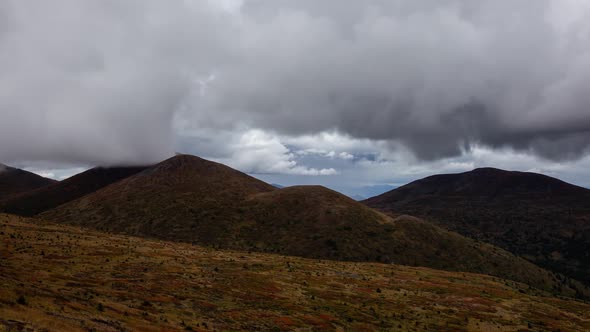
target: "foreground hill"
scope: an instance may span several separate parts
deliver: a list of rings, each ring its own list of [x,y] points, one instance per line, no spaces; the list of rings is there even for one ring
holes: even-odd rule
[[[428,331],[588,331],[590,327],[590,305],[572,300],[555,298],[522,284],[477,274],[450,272],[388,264],[323,261],[276,255],[214,250],[188,244],[166,242],[109,234],[0,214],[0,265],[0,330],[97,331],[139,330],[144,331],[216,331],[259,330],[282,331],[302,330],[309,331],[341,330],[358,331]]]
[[[146,169],[148,167],[115,167],[109,168],[97,167],[71,177],[60,182],[55,182],[50,185],[12,197],[0,203],[0,211],[23,216],[31,216],[53,208],[93,192],[108,185],[135,174]]]
[[[487,168],[459,174],[438,175],[419,180],[384,194],[365,201],[367,205],[393,214],[411,214],[434,222],[444,227],[470,237],[494,244],[517,254],[521,255],[542,266],[562,273],[590,284],[590,201],[590,190],[572,185],[551,177],[533,173],[511,172],[496,169]]]
[[[578,291],[588,295],[587,289],[580,289],[575,282],[563,279],[501,249],[474,241],[411,217],[391,218],[338,193],[319,186],[300,186],[279,189],[226,166],[191,156],[183,155],[172,158],[142,172],[40,215],[44,219],[102,230],[231,249],[270,252],[314,258],[354,261],[375,261],[490,274],[528,283],[537,287],[572,295]]]
[[[55,180],[49,179],[30,172],[0,164],[0,201],[11,196],[46,186],[55,183]]]

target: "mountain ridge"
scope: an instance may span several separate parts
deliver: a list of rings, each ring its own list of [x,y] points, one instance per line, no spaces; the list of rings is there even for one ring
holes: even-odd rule
[[[354,261],[379,261],[490,274],[533,284],[539,288],[565,291],[571,295],[579,288],[574,281],[564,281],[526,261],[500,249],[482,244],[410,217],[391,218],[348,197],[321,186],[297,186],[280,189],[224,165],[193,156],[181,155],[168,159],[141,172],[105,187],[95,192],[38,215],[42,219],[137,236],[192,243],[220,248],[268,252],[314,258]]]
[[[96,167],[75,175],[67,179],[57,182],[51,183],[50,185],[20,193],[0,202],[0,211],[29,217],[43,212],[96,191],[101,188],[144,170],[148,167],[134,166],[136,167]]]
[[[46,186],[57,182],[55,180],[43,177],[34,173],[5,165],[0,162],[0,201],[1,201],[15,195]]]
[[[590,256],[585,248],[590,247],[590,190],[545,175],[527,172],[518,172],[487,168],[463,173],[436,175],[421,179],[386,193],[363,201],[369,206],[390,214],[410,214],[427,220],[447,229],[478,240],[491,243],[514,253],[525,257],[543,267],[562,273],[590,284]]]

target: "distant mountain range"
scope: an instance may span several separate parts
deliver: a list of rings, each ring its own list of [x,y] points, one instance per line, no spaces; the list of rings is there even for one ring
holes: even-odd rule
[[[367,205],[393,215],[408,214],[423,218],[450,230],[472,238],[491,243],[519,255],[523,256],[541,266],[583,281],[590,285],[590,190],[580,187],[540,174],[521,172],[513,172],[490,168],[482,168],[469,172],[458,174],[436,175],[417,181],[365,201]]]
[[[198,244],[218,248],[265,252],[314,258],[349,261],[372,261],[487,274],[518,281],[543,289],[570,296],[589,296],[590,291],[580,283],[545,270],[504,250],[443,229],[428,222],[406,215],[388,216],[339,193],[320,186],[296,186],[280,189],[224,165],[188,155],[179,155],[150,167],[126,168],[96,168],[70,178],[12,198],[0,205],[0,211],[29,216],[34,214],[41,219],[130,235]]]
[[[353,199],[357,201],[362,201],[366,199],[367,198],[363,196],[356,194],[358,195],[349,196]]]

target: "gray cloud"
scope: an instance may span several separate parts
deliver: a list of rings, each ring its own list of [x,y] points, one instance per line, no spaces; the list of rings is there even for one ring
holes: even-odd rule
[[[199,18],[200,12],[188,17],[180,5],[162,6],[153,1],[77,1],[69,0],[49,3],[36,1],[7,1],[0,4],[0,16],[7,18],[0,28],[0,70],[3,74],[0,78],[0,156],[5,160],[50,160],[107,164],[152,162],[171,155],[174,146],[172,122],[175,110],[179,107],[191,86],[185,67],[198,62],[197,49],[185,46],[180,33],[185,29],[196,30],[197,24],[191,21]]]
[[[382,1],[346,3],[331,1],[277,1],[274,8],[266,1],[257,1],[254,29],[258,28],[261,35],[277,33],[288,38],[277,38],[275,42],[251,45],[259,64],[219,73],[219,80],[213,83],[211,90],[222,92],[213,103],[218,109],[237,110],[256,124],[296,134],[333,128],[357,137],[398,141],[408,146],[421,158],[434,159],[458,154],[476,144],[525,150],[553,159],[576,158],[586,152],[590,139],[590,115],[585,87],[590,74],[587,57],[589,26],[584,20],[589,14],[588,8],[578,2],[526,1],[507,2],[499,1]],[[252,84],[237,86],[240,77],[256,77]],[[570,7],[578,11],[577,17],[566,10]]]
[[[239,127],[270,129],[280,134],[295,136],[334,130],[358,138],[387,141],[394,147],[401,143],[423,159],[437,159],[461,154],[475,145],[526,151],[551,159],[577,159],[587,153],[590,142],[590,95],[585,91],[590,82],[590,7],[582,0],[501,1],[435,0],[312,1],[262,0],[236,1],[83,1],[65,0],[48,2],[13,0],[0,3],[0,116],[0,157],[7,160],[55,160],[92,163],[138,163],[158,160],[172,153],[179,128],[229,129]],[[220,3],[231,4],[221,10]]]

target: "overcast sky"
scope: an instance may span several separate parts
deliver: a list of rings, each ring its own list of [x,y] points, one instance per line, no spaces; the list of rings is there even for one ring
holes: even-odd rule
[[[93,165],[146,164],[164,159],[179,151],[217,160],[271,182],[283,184],[320,183],[350,194],[363,195],[434,173],[463,171],[482,166],[541,172],[590,187],[590,2],[585,0],[205,0],[3,0],[0,5],[0,161],[59,179]]]

